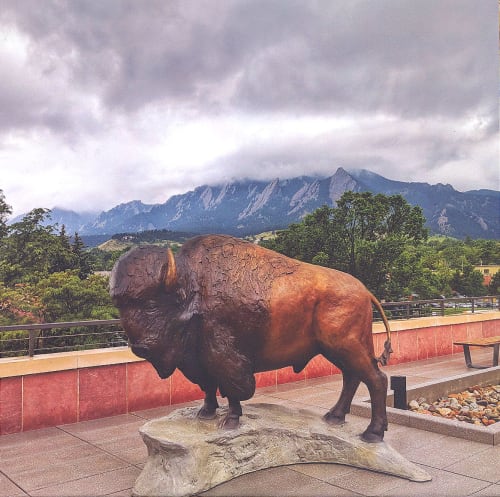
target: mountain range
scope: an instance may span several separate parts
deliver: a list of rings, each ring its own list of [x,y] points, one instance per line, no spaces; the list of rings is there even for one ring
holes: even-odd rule
[[[152,205],[136,200],[118,205],[97,215],[81,214],[56,208],[51,211],[51,222],[65,225],[67,233],[77,232],[81,235],[103,235],[159,229],[205,233],[215,232],[242,236],[272,230],[285,228],[291,223],[300,221],[305,215],[324,205],[334,206],[345,191],[381,193],[387,195],[401,194],[410,204],[420,206],[427,221],[426,225],[433,234],[440,234],[461,238],[468,236],[472,238],[500,239],[500,192],[493,190],[457,191],[450,185],[394,181],[364,169],[348,171],[339,167],[331,177],[302,176],[286,180],[258,181],[247,180],[232,182],[217,186],[204,185],[186,193],[170,197],[165,203]]]

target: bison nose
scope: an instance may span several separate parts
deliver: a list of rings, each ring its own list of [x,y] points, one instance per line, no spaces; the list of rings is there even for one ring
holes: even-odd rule
[[[133,353],[139,357],[143,358],[147,360],[148,359],[152,356],[152,354],[150,350],[147,346],[141,345],[131,345],[131,349]]]

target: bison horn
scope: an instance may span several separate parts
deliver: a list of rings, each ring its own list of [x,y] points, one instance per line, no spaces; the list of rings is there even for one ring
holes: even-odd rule
[[[167,254],[168,262],[167,273],[165,277],[165,285],[167,289],[172,287],[176,283],[177,279],[176,270],[176,265],[174,255],[171,249],[168,247]]]

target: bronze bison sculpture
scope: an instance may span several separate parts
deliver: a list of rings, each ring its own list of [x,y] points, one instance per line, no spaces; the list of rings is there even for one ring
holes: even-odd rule
[[[346,273],[298,261],[246,241],[223,235],[204,235],[187,240],[175,257],[171,250],[153,246],[141,246],[126,253],[115,263],[110,280],[110,294],[118,309],[133,353],[151,362],[161,378],[168,378],[177,367],[191,382],[198,384],[205,394],[204,404],[198,414],[201,419],[214,419],[218,405],[216,391],[228,399],[228,413],[220,425],[226,429],[237,428],[242,411],[240,402],[251,398],[255,391],[255,373],[291,366],[299,373],[315,355],[322,354],[343,372],[343,388],[337,403],[323,418],[330,424],[343,424],[360,381],[367,385],[371,397],[372,413],[371,422],[361,437],[368,442],[382,441],[387,425],[386,409],[387,377],[378,367],[378,362],[385,364],[391,351],[389,326],[379,303],[361,282]],[[372,334],[372,303],[381,312],[388,334],[383,353],[379,358],[375,358]]]

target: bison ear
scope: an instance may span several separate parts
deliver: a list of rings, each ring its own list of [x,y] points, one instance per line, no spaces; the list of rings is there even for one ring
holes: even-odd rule
[[[174,255],[171,249],[168,247],[167,254],[168,263],[167,272],[165,278],[165,287],[168,289],[174,286],[177,281],[176,266]]]

